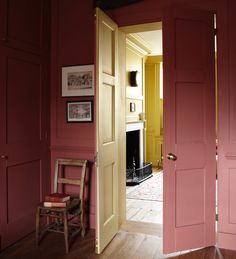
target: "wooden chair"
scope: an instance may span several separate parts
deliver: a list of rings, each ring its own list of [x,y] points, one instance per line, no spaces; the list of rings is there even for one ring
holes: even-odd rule
[[[76,189],[79,189],[77,195],[71,195],[70,202],[64,207],[45,207],[43,201],[37,206],[36,217],[36,244],[38,245],[45,233],[49,231],[63,233],[64,235],[66,253],[70,252],[69,251],[69,246],[71,242],[77,234],[81,232],[81,235],[84,236],[88,225],[88,203],[85,196],[85,186],[87,185],[88,171],[88,160],[68,159],[56,159],[55,164],[54,193],[60,192],[65,193],[66,185],[71,185],[76,186]],[[81,170],[80,177],[76,178],[65,178],[65,166],[70,167],[80,167],[79,172]]]

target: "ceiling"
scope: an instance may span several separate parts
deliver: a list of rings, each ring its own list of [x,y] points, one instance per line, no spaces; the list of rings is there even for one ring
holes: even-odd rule
[[[132,33],[131,32],[130,36],[133,37],[143,45],[149,50],[149,54],[147,55],[162,55],[163,51],[162,50],[162,30],[151,30],[153,31],[148,31]]]
[[[144,1],[142,0],[93,0],[94,6],[95,7],[99,7],[104,10],[107,10],[117,8],[131,4],[141,1]]]

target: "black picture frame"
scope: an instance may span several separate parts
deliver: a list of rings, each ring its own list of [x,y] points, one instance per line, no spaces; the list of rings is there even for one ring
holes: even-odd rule
[[[67,122],[70,123],[89,123],[93,122],[93,101],[89,100],[87,101],[68,101],[67,104],[66,115],[67,113]]]

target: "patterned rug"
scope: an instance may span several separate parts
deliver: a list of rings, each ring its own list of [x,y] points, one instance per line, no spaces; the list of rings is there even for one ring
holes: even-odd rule
[[[163,201],[163,171],[153,174],[153,177],[150,178],[140,184],[136,186],[128,187],[127,192],[126,198],[131,199],[146,200],[159,201]]]

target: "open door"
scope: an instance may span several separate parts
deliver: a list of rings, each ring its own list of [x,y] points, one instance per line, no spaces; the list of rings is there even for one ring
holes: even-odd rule
[[[97,161],[96,165],[97,191],[97,216],[96,249],[96,253],[101,253],[106,246],[118,231],[118,214],[117,210],[118,204],[118,175],[117,171],[118,147],[117,138],[118,134],[117,115],[117,100],[118,86],[117,81],[118,45],[118,27],[110,18],[97,8],[96,11],[96,29],[97,33],[96,37],[96,51],[97,55],[96,60],[96,116],[96,124],[97,130],[96,134],[97,144]]]
[[[215,104],[214,57],[214,25],[213,14],[204,11],[182,10],[172,10],[165,13],[163,24],[164,70],[164,164],[164,254],[178,251],[215,245],[215,191],[216,175]]]

